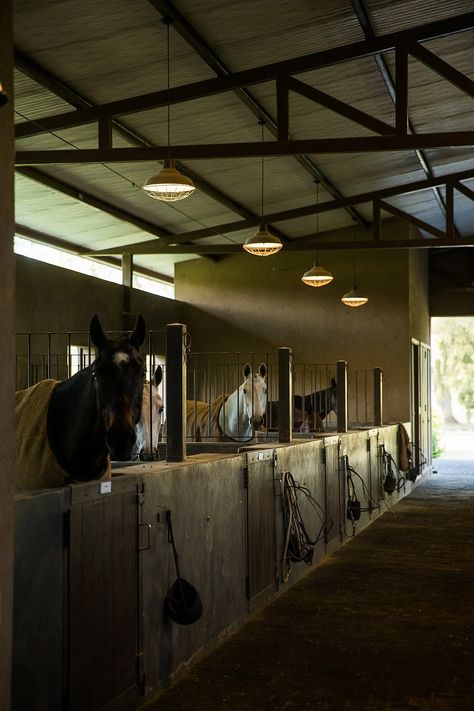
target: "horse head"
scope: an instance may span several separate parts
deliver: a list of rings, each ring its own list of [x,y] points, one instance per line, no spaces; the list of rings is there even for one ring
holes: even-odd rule
[[[267,405],[267,386],[265,381],[266,373],[266,367],[264,363],[260,364],[258,372],[252,375],[250,363],[246,363],[243,370],[244,382],[239,388],[243,406],[247,415],[249,424],[255,432],[262,428]]]
[[[145,340],[146,330],[144,318],[139,315],[134,329],[130,336],[119,341],[110,340],[105,334],[96,315],[92,319],[90,325],[90,336],[92,343],[98,348],[98,355],[91,367],[92,382],[95,392],[97,409],[105,430],[105,438],[111,459],[122,461],[130,459],[136,442],[136,426],[141,417],[145,371],[144,362],[138,350]]]
[[[158,448],[158,444],[162,425],[163,411],[164,410],[162,397],[158,391],[158,387],[162,381],[163,374],[162,367],[158,365],[151,381],[144,382],[141,417],[136,427],[136,442],[133,453],[133,458],[136,458],[144,453],[147,454],[152,454],[152,448],[155,453]]]

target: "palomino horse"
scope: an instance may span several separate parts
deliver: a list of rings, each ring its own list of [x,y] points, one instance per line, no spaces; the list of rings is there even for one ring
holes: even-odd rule
[[[154,455],[158,450],[158,444],[161,430],[163,413],[163,400],[158,390],[158,387],[162,381],[163,373],[161,366],[157,366],[152,380],[144,383],[143,391],[142,410],[141,417],[136,427],[136,441],[134,449],[132,453],[132,459],[139,458],[146,458],[146,455]]]
[[[337,385],[335,379],[331,378],[331,385],[327,388],[310,393],[303,397],[299,395],[294,395],[293,428],[295,431],[304,432],[321,429],[323,425],[323,421],[331,411],[337,412]],[[279,407],[278,401],[272,401],[268,403],[267,415],[268,417],[268,426],[272,429],[278,429],[279,423],[278,413]]]
[[[138,350],[145,338],[146,330],[144,318],[139,314],[135,328],[130,337],[117,341],[109,340],[103,331],[97,316],[93,317],[90,324],[90,339],[99,351],[97,357],[90,365],[64,381],[44,380],[29,388],[16,393],[16,490],[22,491],[63,486],[73,480],[86,481],[110,475],[110,459],[124,461],[130,458],[136,439],[135,427],[141,416],[145,367]]]
[[[203,437],[242,442],[249,442],[253,437],[255,432],[262,429],[267,402],[266,367],[262,362],[257,373],[252,374],[250,364],[246,363],[243,370],[244,381],[232,394],[222,396],[209,403],[200,401],[188,400],[186,410],[187,436],[201,442]]]

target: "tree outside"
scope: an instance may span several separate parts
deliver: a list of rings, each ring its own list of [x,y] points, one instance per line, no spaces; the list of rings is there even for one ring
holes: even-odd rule
[[[445,458],[468,459],[474,458],[474,317],[447,317],[445,318],[431,318],[432,376],[433,438],[437,445],[437,452],[432,455]]]

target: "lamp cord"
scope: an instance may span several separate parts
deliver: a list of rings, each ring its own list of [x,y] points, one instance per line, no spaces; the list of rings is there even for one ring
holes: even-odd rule
[[[262,152],[261,161],[261,216],[263,221],[264,209],[264,157]],[[261,120],[261,137],[262,145],[264,142],[264,122],[265,121]]]

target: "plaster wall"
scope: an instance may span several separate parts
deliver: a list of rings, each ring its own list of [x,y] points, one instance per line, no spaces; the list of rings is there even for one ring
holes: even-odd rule
[[[410,337],[418,340],[426,344],[430,344],[430,315],[429,292],[429,257],[428,250],[412,250],[409,254],[409,307],[410,329]]]
[[[0,5],[0,80],[11,101],[0,108],[0,309],[2,320],[2,337],[0,341],[0,357],[2,365],[2,376],[0,380],[0,459],[2,470],[0,476],[0,711],[8,711],[10,707],[11,651],[12,636],[13,554],[14,520],[13,497],[14,445],[14,407],[13,403],[14,383],[14,315],[13,311],[14,293],[13,239],[14,223],[14,190],[13,186],[14,164],[13,93],[12,0],[4,0]]]
[[[105,330],[120,330],[122,326],[122,286],[17,255],[16,260],[17,289],[16,308],[16,332],[48,332],[87,331],[91,317],[97,313]],[[151,294],[138,290],[133,290],[132,301],[132,312],[142,313],[149,329],[160,330],[168,323],[181,321],[183,305],[173,300]]]
[[[409,349],[411,324],[409,314],[410,267],[407,250],[362,250],[355,253],[359,288],[370,298],[366,306],[353,310],[340,303],[341,296],[352,288],[352,249],[330,251],[320,254],[320,263],[333,273],[334,281],[326,287],[317,289],[306,286],[301,281],[302,274],[311,267],[314,255],[307,252],[292,252],[283,250],[277,255],[261,258],[245,254],[233,256],[216,263],[200,260],[182,262],[176,265],[175,285],[177,298],[185,303],[184,319],[191,334],[193,350],[266,351],[289,345],[293,350],[295,363],[333,363],[340,359],[347,360],[350,369],[371,369],[381,367],[384,373],[384,422],[409,420]]]

